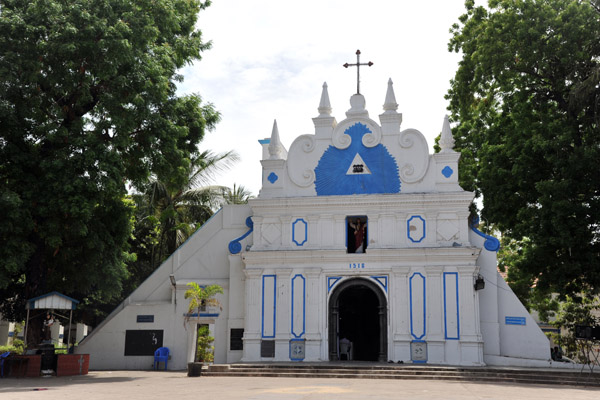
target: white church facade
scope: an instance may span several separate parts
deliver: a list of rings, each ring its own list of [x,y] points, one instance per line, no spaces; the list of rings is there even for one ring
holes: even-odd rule
[[[458,186],[458,153],[453,150],[454,143],[447,118],[442,121],[441,152],[430,155],[425,137],[416,129],[401,130],[401,118],[390,79],[379,123],[369,117],[362,94],[352,95],[346,118],[338,123],[332,113],[326,84],[323,88],[313,135],[301,135],[287,149],[281,144],[276,123],[270,138],[262,140],[262,188],[258,197],[245,205],[225,206],[167,260],[81,343],[76,352],[90,354],[90,369],[151,369],[153,348],[164,346],[170,349],[169,369],[184,369],[194,356],[197,324],[208,324],[215,339],[215,363],[254,362],[320,362],[349,360],[479,366],[490,365],[549,366],[549,341],[496,270],[498,240],[482,233],[469,220],[469,207],[475,195]],[[188,316],[184,293],[189,282],[222,285],[224,293],[218,297],[223,307]]]

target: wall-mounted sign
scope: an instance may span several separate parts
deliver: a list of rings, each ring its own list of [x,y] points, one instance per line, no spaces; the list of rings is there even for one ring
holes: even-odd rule
[[[154,321],[154,315],[137,315],[137,320],[136,318],[137,323],[153,323]]]
[[[506,316],[505,319],[505,324],[508,325],[526,325],[526,318],[524,317],[518,317],[510,316]]]

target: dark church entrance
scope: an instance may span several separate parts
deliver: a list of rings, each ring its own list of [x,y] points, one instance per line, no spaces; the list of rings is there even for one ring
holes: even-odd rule
[[[333,361],[342,360],[365,361],[387,361],[387,302],[385,296],[377,284],[369,280],[358,278],[354,278],[343,282],[336,287],[330,297],[328,325],[329,331],[329,359]]]

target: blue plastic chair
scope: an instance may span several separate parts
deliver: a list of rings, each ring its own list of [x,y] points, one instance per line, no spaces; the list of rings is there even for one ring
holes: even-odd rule
[[[154,360],[153,369],[157,369],[158,365],[161,361],[164,362],[165,370],[167,370],[167,366],[169,354],[169,349],[166,347],[160,347],[155,351],[154,356]]]
[[[5,359],[11,354],[10,350],[9,352],[6,352],[0,355],[0,377],[4,377],[4,367]]]

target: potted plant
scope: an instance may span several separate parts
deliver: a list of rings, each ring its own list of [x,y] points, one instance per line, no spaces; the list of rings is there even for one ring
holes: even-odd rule
[[[218,285],[211,285],[203,287],[193,281],[187,285],[189,288],[185,293],[185,298],[190,300],[188,307],[188,312],[186,318],[186,322],[194,315],[199,316],[202,311],[208,309],[210,314],[216,314],[216,311],[221,309],[220,302],[214,296],[223,293],[223,288]],[[205,362],[212,362],[214,358],[213,352],[214,348],[212,345],[214,338],[209,335],[209,330],[208,325],[201,325],[198,329],[197,333],[195,357],[194,362],[188,363],[188,376],[200,376],[202,367]]]

